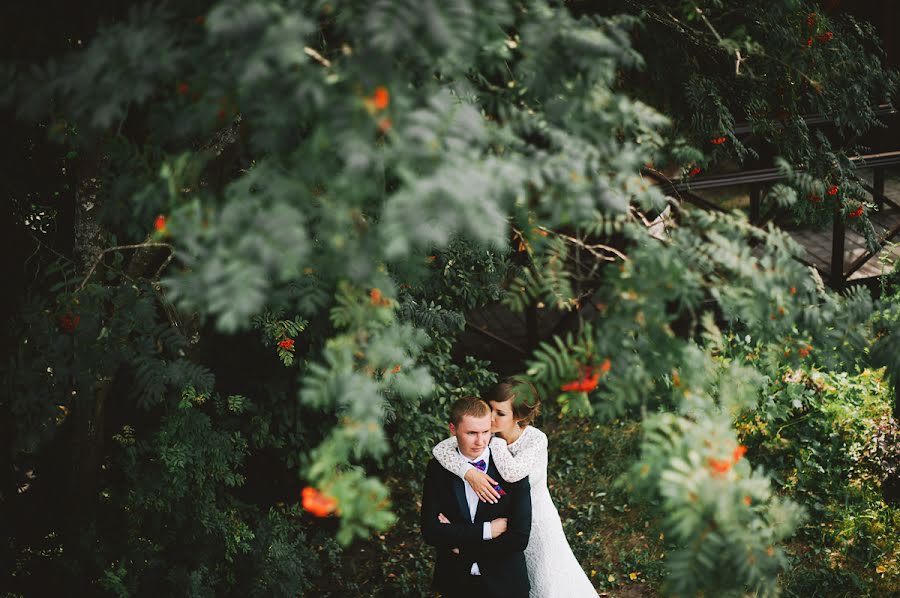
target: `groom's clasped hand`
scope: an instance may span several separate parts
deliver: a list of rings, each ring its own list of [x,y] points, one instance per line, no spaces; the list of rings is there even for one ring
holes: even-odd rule
[[[424,482],[421,517],[421,525],[425,542],[437,548],[433,585],[445,597],[463,596],[470,598],[473,592],[489,597],[528,598],[529,580],[524,554],[530,536],[532,515],[531,494],[527,477],[515,482],[505,481],[497,470],[489,446],[492,435],[491,410],[487,403],[475,397],[466,397],[456,401],[452,407],[449,419],[449,430],[457,445],[457,453],[477,475],[472,474],[473,483],[450,472],[433,459],[429,463]]]
[[[498,518],[491,521],[491,535],[492,539],[495,538],[506,531],[507,527],[507,518]],[[450,520],[442,513],[439,513],[438,519],[441,524],[450,524]],[[450,551],[455,554],[459,554],[459,548],[454,548]]]
[[[506,531],[507,527],[507,518],[502,517],[493,520],[490,522],[491,526],[491,534],[492,538],[495,538]],[[441,512],[438,516],[439,522],[443,524],[449,524],[450,520]],[[458,549],[452,549],[457,553],[458,553]]]
[[[597,598],[596,591],[570,548],[547,484],[548,462],[548,440],[546,435],[531,424],[540,411],[540,401],[536,389],[526,382],[511,377],[488,390],[486,401],[473,397],[461,398],[452,405],[449,420],[450,437],[436,444],[426,473],[422,503],[421,522],[424,540],[437,549],[433,587],[446,597],[509,598]]]

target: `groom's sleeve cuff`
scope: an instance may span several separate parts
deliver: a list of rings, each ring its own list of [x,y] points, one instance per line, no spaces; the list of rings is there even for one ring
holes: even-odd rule
[[[492,539],[491,534],[491,526],[490,522],[484,522],[483,525],[483,539],[486,540],[490,540]]]

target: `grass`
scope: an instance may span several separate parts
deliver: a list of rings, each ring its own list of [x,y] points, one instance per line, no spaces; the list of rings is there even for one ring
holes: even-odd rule
[[[882,373],[866,370],[853,376],[845,374],[821,375],[813,385],[806,378],[799,383],[809,386],[808,402],[790,426],[757,429],[745,437],[748,442],[761,441],[759,459],[780,479],[782,492],[807,507],[810,517],[786,548],[795,561],[793,567],[782,575],[781,584],[785,596],[885,597],[900,596],[900,508],[884,503],[875,477],[858,451],[871,435],[872,423],[890,410],[889,390],[882,380]]]
[[[635,422],[597,423],[569,418],[556,421],[546,417],[540,423],[550,442],[548,484],[573,552],[601,596],[622,597],[650,597],[659,595],[657,589],[664,576],[662,561],[666,549],[647,509],[630,503],[626,490],[615,487],[614,482],[638,455],[639,428]],[[317,595],[328,597],[347,596],[348,592],[377,597],[416,597],[433,595],[430,589],[434,555],[432,548],[424,544],[419,529],[421,479],[393,478],[388,479],[399,521],[390,530],[364,541],[358,541],[347,548],[339,565],[327,578],[335,582],[332,587],[317,589]],[[424,476],[425,455],[421,471]]]
[[[608,424],[566,419],[547,429],[549,444],[548,486],[561,517],[566,535],[576,557],[599,592],[612,596],[656,596],[658,586],[664,578],[663,560],[666,550],[664,539],[654,525],[652,513],[645,507],[632,504],[626,491],[614,483],[623,476],[637,457],[640,432],[638,423],[618,421]]]
[[[900,597],[900,509],[883,503],[874,478],[853,456],[852,446],[865,440],[870,420],[888,407],[886,388],[878,375],[868,371],[852,376],[828,376],[820,389],[809,394],[809,402],[788,426],[745,424],[739,427],[744,441],[753,447],[755,464],[762,464],[772,473],[781,492],[806,506],[811,517],[786,546],[794,565],[780,577],[783,595],[793,597]],[[660,516],[651,506],[634,503],[619,479],[626,480],[631,466],[638,456],[641,432],[639,422],[623,420],[605,424],[569,417],[561,419],[546,414],[538,424],[549,437],[548,485],[573,552],[601,596],[628,598],[661,596],[666,574],[665,557],[671,548],[657,526]],[[316,593],[322,596],[362,595],[384,597],[429,597],[434,551],[422,542],[418,522],[422,477],[428,456],[423,454],[421,472],[414,478],[388,478],[399,522],[393,528],[345,550],[338,568],[328,576],[336,585]]]

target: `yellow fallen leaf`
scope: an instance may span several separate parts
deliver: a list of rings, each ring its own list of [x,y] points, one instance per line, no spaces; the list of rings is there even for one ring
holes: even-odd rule
[[[629,578],[632,580],[636,580],[637,578],[640,574],[640,572],[633,572],[629,573]]]
[[[595,577],[597,572],[593,569],[591,569],[590,574],[591,577]]]
[[[886,572],[886,567],[882,565],[878,565],[875,570],[876,570],[876,572],[881,574]]]
[[[609,574],[607,578],[608,582],[615,582],[616,577],[612,574]]]

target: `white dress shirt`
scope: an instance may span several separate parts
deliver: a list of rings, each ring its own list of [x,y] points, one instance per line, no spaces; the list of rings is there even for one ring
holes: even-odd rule
[[[463,479],[465,491],[471,522],[474,522],[475,517],[479,502],[478,496],[467,480]],[[471,462],[477,462],[484,459],[486,465],[485,472],[490,462],[490,450],[487,446],[482,454],[471,460],[463,454],[463,457]],[[492,540],[490,522],[483,522],[483,540]],[[470,573],[473,575],[481,575],[477,562],[473,562]]]

